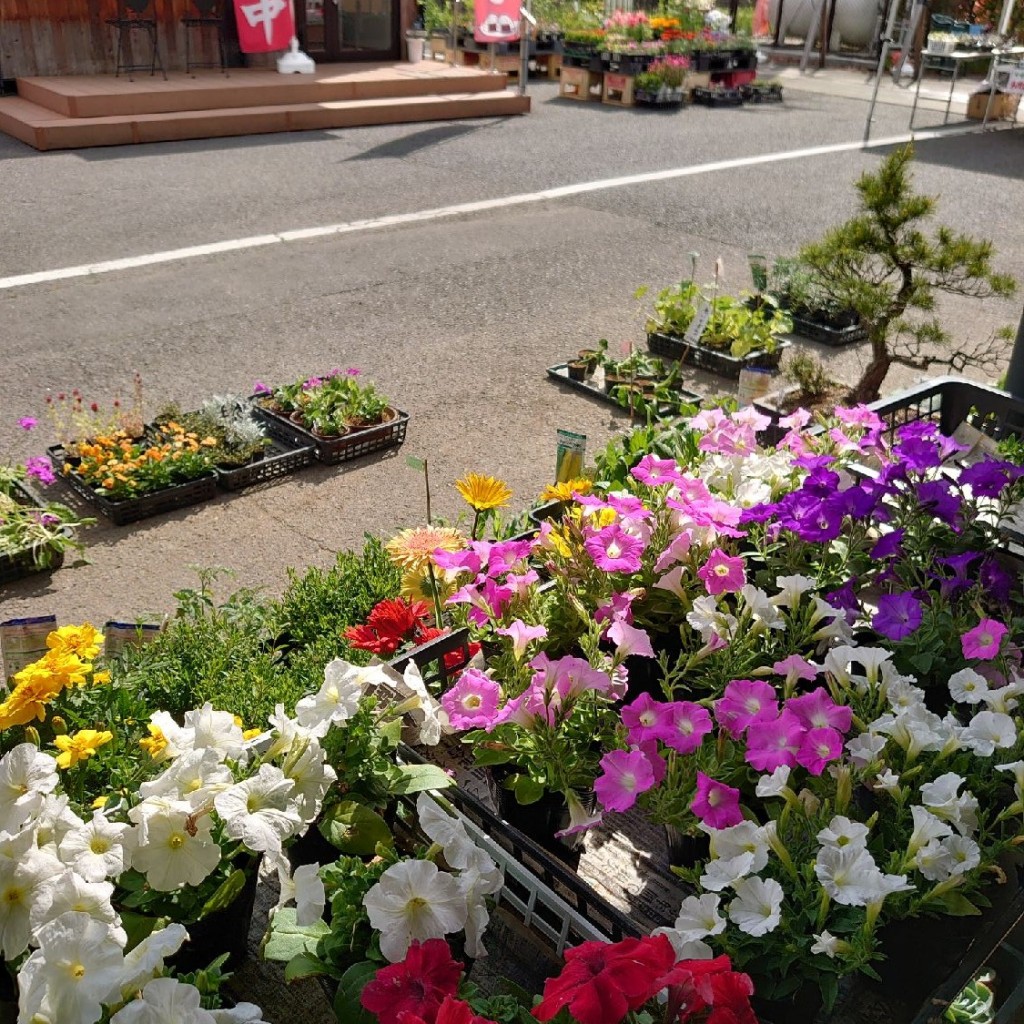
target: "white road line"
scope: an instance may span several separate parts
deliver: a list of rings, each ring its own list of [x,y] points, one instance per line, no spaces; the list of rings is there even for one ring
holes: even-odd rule
[[[556,199],[617,188],[805,158],[876,148],[976,131],[976,126],[969,125],[873,140],[865,146],[862,142],[841,143],[718,161],[690,166],[579,183],[533,192],[357,221],[300,229],[206,244],[100,262],[0,278],[0,291],[70,279],[104,274],[201,257],[329,236],[376,230],[388,227],[429,221]]]

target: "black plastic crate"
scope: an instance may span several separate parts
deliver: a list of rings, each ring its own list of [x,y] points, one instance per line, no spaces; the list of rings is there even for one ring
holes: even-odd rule
[[[269,433],[273,438],[293,447],[312,447],[318,460],[325,464],[338,464],[349,461],[377,452],[400,446],[405,441],[409,419],[408,414],[396,409],[394,419],[381,424],[353,431],[339,437],[321,438],[289,419],[261,406],[257,400],[253,408],[263,420]]]
[[[419,668],[425,685],[429,688],[433,687],[444,689],[454,682],[456,677],[470,662],[472,653],[469,643],[469,629],[459,628],[397,656],[387,664],[401,675],[410,662],[415,662]]]
[[[756,350],[741,357],[735,357],[727,353],[698,344],[691,344],[679,336],[655,332],[647,334],[648,347],[652,353],[688,364],[731,379],[738,379],[740,371],[745,368],[775,369],[779,366],[784,349],[791,344],[785,340],[778,340],[774,351]]]
[[[13,552],[0,554],[0,584],[12,582],[37,572],[53,572],[63,565],[65,555],[63,550],[52,551],[43,565],[37,559],[39,545]],[[14,482],[11,491],[11,495],[17,503],[29,507],[43,507],[44,503],[26,487],[18,482]],[[68,528],[63,528],[64,535],[70,537],[72,531]]]
[[[217,492],[217,476],[212,470],[199,478],[156,490],[136,497],[119,500],[110,499],[95,490],[75,472],[73,466],[65,472],[66,455],[62,446],[58,445],[46,449],[51,458],[61,469],[59,477],[62,481],[116,525],[124,525],[157,515],[186,508],[213,498]]]
[[[681,90],[678,95],[670,98],[663,98],[659,92],[651,92],[640,89],[634,89],[634,102],[636,106],[677,110],[683,106],[685,98]]]
[[[867,329],[861,323],[855,323],[842,327],[836,327],[809,317],[791,312],[790,314],[793,324],[793,332],[822,344],[837,347],[862,340],[867,337]]]
[[[236,491],[255,486],[279,481],[288,475],[308,465],[313,461],[314,449],[312,445],[295,447],[273,437],[262,458],[242,466],[229,467],[223,466],[216,466],[217,480],[220,487],[229,491]]]
[[[751,84],[738,86],[744,103],[756,104],[778,104],[783,102],[783,95],[782,86],[774,84],[767,86],[758,87]]]
[[[711,88],[697,87],[693,89],[692,97],[695,104],[715,108],[738,107],[743,105],[743,97],[739,88]]]
[[[886,422],[886,435],[890,438],[897,428],[906,424],[925,420],[936,423],[943,434],[952,435],[961,423],[966,422],[995,440],[1024,436],[1024,401],[994,387],[948,376],[922,384],[871,404],[870,408]]]

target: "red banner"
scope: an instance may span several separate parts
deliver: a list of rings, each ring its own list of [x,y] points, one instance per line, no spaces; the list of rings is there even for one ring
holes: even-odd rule
[[[475,0],[475,22],[474,39],[480,43],[498,43],[519,41],[520,35],[520,0]]]
[[[234,0],[235,12],[241,51],[247,53],[260,53],[287,50],[295,33],[291,0]]]

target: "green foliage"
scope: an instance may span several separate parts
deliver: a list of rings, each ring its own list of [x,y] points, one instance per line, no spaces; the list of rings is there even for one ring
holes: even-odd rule
[[[806,351],[797,351],[788,359],[784,369],[785,376],[796,383],[801,388],[801,400],[805,402],[825,397],[837,386],[837,382],[829,373],[820,359]]]
[[[934,214],[936,199],[913,192],[909,168],[914,150],[909,146],[895,150],[874,173],[864,173],[856,184],[861,210],[852,218],[828,232],[820,242],[804,247],[799,256],[839,305],[856,311],[869,331],[873,357],[848,397],[855,402],[875,400],[893,361],[921,370],[943,360],[926,354],[923,348],[951,340],[935,314],[937,292],[975,297],[1010,296],[1016,287],[1013,278],[995,271],[992,264],[994,251],[991,241],[979,241],[941,226],[926,234],[926,223]]]

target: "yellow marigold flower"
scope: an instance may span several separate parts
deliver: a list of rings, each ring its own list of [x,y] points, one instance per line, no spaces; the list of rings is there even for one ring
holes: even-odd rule
[[[163,751],[167,747],[168,742],[160,727],[150,722],[147,727],[150,734],[148,738],[139,739],[139,746],[148,753],[154,760],[158,758]]]
[[[385,545],[393,562],[401,568],[408,571],[425,573],[434,551],[439,548],[449,551],[458,551],[466,548],[466,540],[456,529],[448,527],[425,526],[404,529]]]
[[[247,741],[261,735],[262,731],[260,728],[254,728],[243,731],[243,739]]]
[[[111,678],[111,672],[104,670],[98,672],[94,672],[92,676],[92,681],[94,685],[102,685],[110,682]]]
[[[511,497],[512,492],[503,481],[491,476],[486,476],[474,473],[469,473],[462,479],[455,482],[456,488],[465,501],[477,512],[490,510],[506,505]]]
[[[105,806],[109,799],[109,795],[100,795],[95,798],[90,805],[92,809],[100,809]]]
[[[15,725],[25,725],[35,719],[41,721],[45,719],[46,707],[64,688],[62,678],[51,673],[37,673],[17,683],[14,689],[0,706],[0,729],[5,729]]]
[[[549,485],[540,493],[540,501],[571,501],[574,493],[585,495],[590,494],[593,488],[593,482],[586,478],[578,478],[567,481]]]
[[[47,638],[47,647],[53,651],[75,655],[84,661],[91,661],[97,657],[103,645],[103,634],[87,623],[79,626],[73,625],[62,626],[50,633]]]
[[[112,477],[106,477],[102,482],[102,486],[106,489],[113,489],[116,485],[116,480]]]
[[[59,767],[67,769],[88,758],[95,754],[99,748],[112,740],[113,734],[108,731],[99,731],[91,729],[83,729],[72,735],[61,735],[54,738],[54,745],[62,752],[55,758]]]

